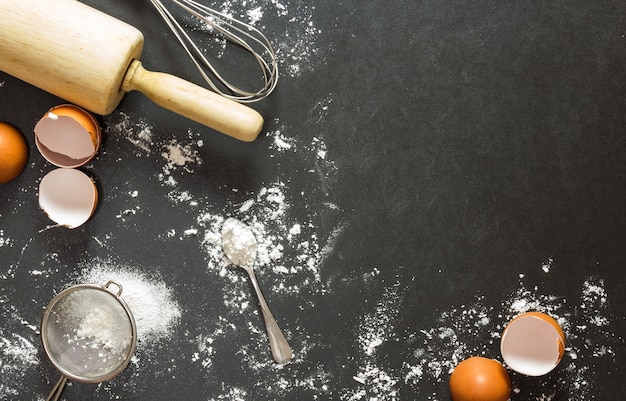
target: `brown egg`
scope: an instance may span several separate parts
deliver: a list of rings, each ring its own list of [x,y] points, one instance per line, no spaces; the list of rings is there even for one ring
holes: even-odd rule
[[[463,361],[457,365],[451,375],[449,384],[450,392],[453,401],[508,401],[511,390],[511,383],[509,374],[506,370],[498,361],[482,357],[472,357]]]
[[[0,122],[0,184],[5,184],[11,181],[21,174],[27,164],[28,158],[28,145],[24,136],[19,130],[12,125],[4,122]]]

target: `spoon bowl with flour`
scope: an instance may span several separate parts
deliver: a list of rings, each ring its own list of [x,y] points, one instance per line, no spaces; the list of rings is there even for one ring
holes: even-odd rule
[[[232,264],[236,265],[247,271],[258,298],[265,324],[273,359],[279,364],[284,364],[290,361],[293,357],[293,353],[289,345],[271,312],[264,298],[254,272],[254,264],[256,259],[257,245],[257,241],[255,236],[251,229],[246,224],[235,218],[228,218],[224,223],[222,227],[222,246],[225,254]]]

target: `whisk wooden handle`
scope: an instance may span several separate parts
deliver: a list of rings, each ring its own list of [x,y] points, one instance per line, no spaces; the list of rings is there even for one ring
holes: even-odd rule
[[[263,126],[263,117],[253,109],[244,105],[235,102],[185,80],[166,73],[146,71],[139,60],[135,60],[131,64],[122,84],[122,89],[126,92],[134,90],[140,91],[155,103],[167,109],[242,141],[250,142],[255,140]]]

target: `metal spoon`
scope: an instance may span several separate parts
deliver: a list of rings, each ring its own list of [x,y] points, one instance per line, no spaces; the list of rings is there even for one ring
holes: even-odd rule
[[[228,218],[224,223],[222,227],[222,244],[224,252],[228,259],[234,264],[246,270],[249,276],[258,298],[265,323],[271,351],[274,359],[278,364],[284,364],[291,360],[293,356],[292,351],[270,310],[263,296],[255,275],[253,267],[256,258],[257,242],[252,230],[245,224],[239,220],[234,218]]]

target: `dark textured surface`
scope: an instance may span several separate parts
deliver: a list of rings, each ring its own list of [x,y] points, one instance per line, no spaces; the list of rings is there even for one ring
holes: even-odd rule
[[[140,352],[140,362],[109,383],[99,386],[75,384],[67,388],[64,399],[193,400],[448,400],[446,361],[481,354],[500,360],[496,335],[515,311],[512,302],[520,297],[566,321],[570,347],[560,367],[545,377],[530,379],[514,373],[512,400],[620,400],[624,392],[624,301],[626,158],[626,5],[623,1],[477,2],[429,1],[331,2],[315,5],[292,0],[284,1],[288,15],[282,15],[272,2],[259,0],[247,5],[228,1],[235,10],[261,7],[265,12],[259,24],[281,51],[283,76],[271,97],[253,106],[267,118],[264,132],[255,143],[243,144],[156,108],[139,93],[128,94],[114,114],[99,118],[107,135],[99,156],[83,169],[95,178],[102,199],[92,220],[76,230],[54,228],[37,206],[37,183],[51,168],[35,149],[31,131],[41,114],[62,101],[0,73],[0,118],[23,129],[31,145],[29,164],[20,178],[0,188],[0,229],[6,241],[0,247],[2,333],[5,339],[16,333],[38,347],[38,333],[32,329],[50,298],[75,280],[79,266],[107,257],[162,278],[172,288],[183,314],[170,339]],[[299,357],[281,370],[272,366],[259,316],[227,308],[221,298],[236,287],[251,291],[242,280],[237,286],[216,274],[199,240],[166,241],[164,233],[195,227],[202,208],[220,216],[236,214],[239,206],[271,183],[285,182],[290,221],[307,222],[325,255],[315,259],[319,280],[308,286],[298,277],[275,274],[267,268],[259,276],[270,305]],[[144,67],[196,79],[191,66],[146,1],[86,2],[139,28],[145,34]],[[126,115],[132,124],[151,126],[156,145],[175,139],[181,144],[203,141],[193,173],[177,172],[178,187],[171,189],[159,179],[163,164],[158,147],[142,154],[114,128]],[[43,399],[57,375],[40,350],[38,364],[27,364],[22,375],[11,370],[12,358],[0,351],[0,370],[13,379],[16,393],[0,392],[7,399]],[[216,329],[216,316],[223,316],[238,329],[216,340],[208,368],[193,360],[198,336]],[[170,199],[173,190],[191,193],[201,206],[194,210]],[[300,74],[290,74],[289,47],[303,52]],[[590,283],[600,287],[606,298],[585,299]],[[283,152],[274,145],[278,132],[295,146]],[[443,327],[455,329],[455,341],[436,340]],[[298,252],[286,246],[282,264],[296,263]],[[281,283],[300,285],[298,293],[274,291]],[[383,340],[373,353],[364,352],[363,341]],[[315,143],[325,144],[325,160],[315,159]],[[490,323],[475,323],[475,311],[486,311]],[[126,220],[118,214],[135,206],[140,205]],[[233,64],[233,75],[244,76],[248,72]],[[594,313],[608,321],[594,326]],[[239,346],[253,343],[242,357]],[[127,197],[130,190],[140,193],[138,200]],[[38,268],[50,274],[33,275]],[[314,25],[316,34],[303,32]]]

